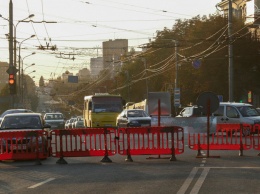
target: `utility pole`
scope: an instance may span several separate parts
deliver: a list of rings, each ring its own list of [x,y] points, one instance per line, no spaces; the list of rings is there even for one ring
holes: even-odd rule
[[[144,58],[142,58],[142,62],[144,62],[145,74],[146,79],[145,77],[146,87],[146,99],[148,99],[148,95],[149,91],[148,85],[147,74],[147,68],[146,59]]]
[[[13,5],[12,0],[10,0],[9,5],[9,68],[12,69],[13,69],[14,66],[13,61],[13,56],[14,58],[13,53]],[[14,94],[11,94],[11,105],[13,109],[14,107]],[[16,86],[17,85],[13,86],[16,87]],[[13,73],[15,72],[10,72]]]
[[[180,89],[178,87],[178,42],[177,40],[173,40],[175,41],[175,80],[174,95],[174,103],[175,111],[175,115],[179,114],[178,113],[177,111],[179,106],[180,106]]]
[[[175,62],[176,60],[175,69],[175,88],[179,87],[178,86],[178,46],[177,48],[178,44],[178,42],[179,41],[175,40]]]
[[[233,102],[233,45],[232,28],[232,0],[229,0],[228,17],[228,28],[229,48],[228,46],[229,50],[228,52],[229,56],[229,101],[232,102]]]

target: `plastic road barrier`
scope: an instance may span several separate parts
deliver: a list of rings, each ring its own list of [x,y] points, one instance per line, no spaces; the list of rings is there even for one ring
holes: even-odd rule
[[[105,162],[111,162],[111,160],[107,157],[116,154],[115,133],[115,128],[85,128],[83,129],[79,129],[57,130],[51,131],[51,135],[52,139],[51,143],[52,147],[52,156],[61,158],[56,162],[60,164],[64,164],[68,163],[64,160],[64,157],[75,157],[98,156],[104,156],[104,158],[100,161]]]
[[[211,137],[209,142],[207,142],[207,134],[205,133],[189,133],[188,144],[190,149],[197,150],[198,150],[198,157],[200,154],[200,150],[205,150],[208,148],[211,150],[239,150],[242,157],[243,153],[243,150],[247,150],[252,148],[251,138],[250,134],[249,136],[244,136],[243,134],[243,130],[247,129],[251,130],[251,126],[246,124],[217,124],[217,129],[215,134],[210,134],[210,138]]]
[[[180,154],[184,152],[184,135],[183,128],[175,126],[171,127],[146,127],[126,128],[122,128],[118,129],[118,153],[122,155],[127,155],[126,161],[133,161],[130,155],[171,155],[170,161],[176,160],[175,155]]]
[[[50,156],[49,155],[48,149],[49,147],[47,139],[48,139],[46,131],[38,130],[26,130],[21,131],[1,131],[0,134],[0,160],[37,160],[38,164],[40,159],[45,159]]]

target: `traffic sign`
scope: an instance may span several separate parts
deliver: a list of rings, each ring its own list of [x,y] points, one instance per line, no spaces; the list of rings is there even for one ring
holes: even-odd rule
[[[18,72],[18,68],[17,70],[15,66],[9,66],[9,67],[6,72],[9,74],[16,74]]]
[[[174,106],[176,107],[180,106],[180,88],[175,88],[174,91]]]
[[[192,65],[195,69],[199,69],[201,65],[201,61],[197,59],[198,60],[194,60],[192,64]]]

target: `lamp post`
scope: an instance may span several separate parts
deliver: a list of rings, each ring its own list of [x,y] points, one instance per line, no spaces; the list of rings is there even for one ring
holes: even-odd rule
[[[21,92],[21,77],[20,79],[21,75],[21,65],[20,67],[21,61],[21,54],[20,56],[21,47],[22,43],[27,40],[31,38],[35,37],[35,35],[31,35],[30,37],[25,39],[19,43],[19,53],[18,58],[19,56],[19,63],[18,61],[19,65],[18,69],[19,71],[18,70],[19,78],[19,88],[18,86],[19,90],[19,95]]]
[[[17,42],[16,35],[16,31],[19,23],[22,22],[23,22],[28,19],[34,17],[34,14],[30,14],[30,15],[22,20],[19,20],[16,25],[13,25],[14,29],[14,47],[13,45],[14,49],[14,61],[16,67],[16,46]]]
[[[28,68],[35,65],[34,63],[24,69],[22,72],[22,103],[24,107],[24,71]],[[36,72],[36,70],[33,70],[33,71],[27,74],[28,75],[34,72]]]
[[[146,80],[145,78],[146,84],[146,97],[148,100],[148,94],[149,90],[148,85],[147,74],[147,70],[146,59],[144,58],[142,58],[143,63],[144,61],[145,72]]]
[[[25,99],[26,99],[24,96],[24,92],[25,94],[24,90],[28,91],[27,90],[28,87],[26,79],[24,78],[24,74],[21,75],[23,75],[22,80],[23,80],[22,89],[23,87],[22,94],[22,103],[24,108],[27,108],[27,104]],[[24,69],[24,71],[28,68],[36,64],[33,64],[35,63],[32,64]],[[26,74],[28,75],[32,73],[37,71],[35,70],[34,70],[29,73]],[[24,83],[25,81],[25,85]]]
[[[24,70],[25,70],[30,67],[35,65],[35,63],[32,64],[28,66],[24,69],[23,68],[23,62],[25,58],[35,54],[37,53],[34,52],[29,55],[25,56],[22,60],[22,71],[21,86],[21,97],[22,101],[21,99],[23,105],[23,99],[24,101],[23,96],[23,95],[24,91],[23,93],[24,79]]]

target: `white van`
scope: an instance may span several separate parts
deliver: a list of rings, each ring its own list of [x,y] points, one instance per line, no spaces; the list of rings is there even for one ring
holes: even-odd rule
[[[220,102],[218,109],[211,115],[214,121],[214,124],[228,123],[245,124],[260,124],[260,114],[255,107],[254,107],[250,104],[246,103],[226,102]],[[202,114],[201,112],[197,106],[194,106],[190,107],[185,107],[180,113],[177,117],[198,117]],[[249,130],[243,130],[243,135],[249,135]]]
[[[254,108],[251,104],[245,103],[225,102],[221,102],[218,109],[213,114],[214,117],[215,115],[217,119],[217,123],[226,123],[253,124],[260,124],[260,114],[255,107]],[[243,130],[244,135],[249,135],[249,131],[247,130]]]

